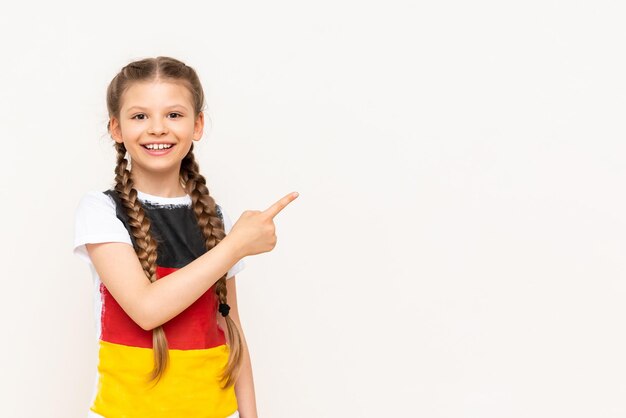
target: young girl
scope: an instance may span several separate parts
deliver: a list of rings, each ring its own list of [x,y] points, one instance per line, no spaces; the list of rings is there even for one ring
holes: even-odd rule
[[[256,418],[257,412],[250,358],[237,310],[235,275],[244,268],[243,257],[273,250],[276,243],[274,217],[299,195],[291,192],[265,211],[245,211],[235,224],[210,195],[193,153],[193,141],[201,140],[204,123],[204,95],[198,76],[192,68],[173,58],[158,57],[129,63],[115,76],[107,89],[108,129],[117,152],[115,184],[110,190],[87,192],[78,205],[75,218],[74,253],[89,263],[95,285],[94,301],[98,338],[98,370],[88,417],[215,418],[237,417]]]

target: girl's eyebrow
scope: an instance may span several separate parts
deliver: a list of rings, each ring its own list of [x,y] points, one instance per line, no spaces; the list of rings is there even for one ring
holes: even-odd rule
[[[146,110],[148,109],[140,106],[133,106],[129,108],[128,107],[127,112],[129,112],[133,110],[133,109],[140,110]],[[174,108],[178,107],[186,110],[188,109],[183,105],[178,104],[174,104],[174,105],[167,106],[166,109]]]

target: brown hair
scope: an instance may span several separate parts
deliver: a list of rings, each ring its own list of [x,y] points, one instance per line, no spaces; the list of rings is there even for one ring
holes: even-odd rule
[[[171,57],[160,56],[155,58],[147,58],[129,63],[114,77],[107,89],[107,105],[109,117],[113,116],[119,120],[122,95],[134,82],[157,81],[165,81],[179,83],[185,86],[192,94],[195,118],[204,108],[204,93],[197,74],[194,69]],[[150,282],[156,281],[157,243],[150,232],[150,221],[137,197],[137,191],[134,187],[130,172],[127,168],[126,151],[124,144],[115,142],[114,146],[117,152],[117,164],[115,170],[115,189],[122,203],[137,246],[136,252],[142,267]],[[207,251],[216,246],[225,236],[223,222],[217,212],[215,200],[210,196],[205,179],[201,174],[193,153],[193,142],[191,148],[181,163],[180,172],[181,184],[192,198],[192,209],[205,239]],[[228,314],[225,318],[229,337],[229,354],[228,361],[221,376],[225,388],[235,383],[240,370],[242,359],[242,342],[240,332]],[[154,367],[149,377],[150,381],[161,378],[169,362],[168,345],[162,325],[153,329],[153,341]],[[227,303],[226,273],[215,283],[215,290],[220,303]],[[110,120],[106,127],[110,134]]]

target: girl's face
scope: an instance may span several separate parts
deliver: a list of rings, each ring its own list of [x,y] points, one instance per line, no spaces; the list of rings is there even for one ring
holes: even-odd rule
[[[122,96],[119,120],[111,116],[110,134],[116,142],[123,143],[131,158],[133,172],[137,175],[145,175],[150,172],[164,174],[171,171],[178,173],[181,161],[189,151],[193,140],[198,141],[202,137],[204,120],[202,111],[195,119],[191,93],[181,84],[163,81],[155,82],[138,82],[131,85]],[[171,149],[153,150],[145,147],[151,144],[171,144]]]

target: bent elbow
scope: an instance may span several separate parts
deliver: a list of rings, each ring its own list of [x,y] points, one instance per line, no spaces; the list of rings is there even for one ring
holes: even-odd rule
[[[135,322],[145,331],[151,331],[156,327],[146,321],[140,321],[142,322],[136,321]]]
[[[134,322],[142,329],[145,331],[151,331],[159,325],[155,321],[159,307],[154,305],[151,301],[151,296],[148,285],[147,285],[143,292],[139,293],[134,297],[135,303],[133,307],[133,315],[129,315]]]
[[[138,311],[136,317],[132,319],[145,331],[151,331],[164,323],[161,320],[162,307],[159,305],[154,305],[149,302],[150,298],[145,298],[142,304],[138,307]]]
[[[150,331],[156,327],[152,319],[153,317],[145,301],[143,304],[139,304],[139,306],[136,306],[136,310],[131,318],[137,325],[145,331]]]
[[[140,325],[141,328],[145,331],[151,331],[155,328],[157,327],[149,326],[144,326]]]
[[[154,315],[148,310],[144,309],[138,317],[134,320],[136,324],[140,326],[143,330],[147,331],[151,331],[160,324],[155,323],[154,319]]]

